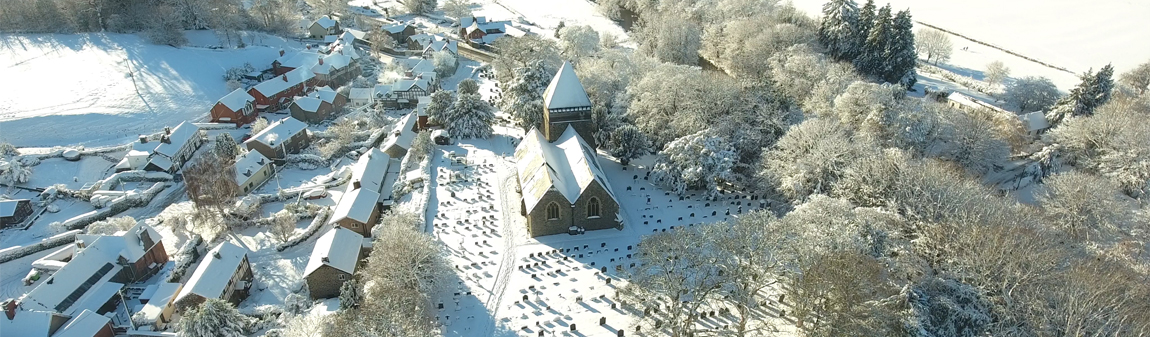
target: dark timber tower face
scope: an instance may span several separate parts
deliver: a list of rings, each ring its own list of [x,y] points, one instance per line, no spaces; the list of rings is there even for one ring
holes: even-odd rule
[[[562,136],[568,125],[574,128],[581,138],[592,148],[597,148],[594,137],[596,127],[591,115],[592,105],[579,79],[576,75],[572,65],[568,62],[564,62],[544,93],[544,109],[543,124],[539,128],[549,142],[553,142]]]

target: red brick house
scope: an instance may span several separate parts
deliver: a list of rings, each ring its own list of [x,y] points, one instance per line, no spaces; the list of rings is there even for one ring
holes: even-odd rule
[[[247,92],[240,88],[233,91],[219,100],[210,110],[211,116],[211,121],[215,123],[234,123],[238,125],[243,125],[253,122],[258,116],[254,105],[255,99]]]
[[[254,98],[255,106],[256,111],[275,111],[285,108],[289,104],[292,97],[302,95],[307,93],[315,83],[315,76],[307,67],[293,70],[261,83],[249,89],[248,94]]]

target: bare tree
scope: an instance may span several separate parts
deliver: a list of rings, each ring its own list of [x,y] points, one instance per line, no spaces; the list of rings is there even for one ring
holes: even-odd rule
[[[472,4],[469,0],[446,0],[442,6],[443,11],[446,16],[454,18],[458,20],[462,18],[473,16],[471,8]]]
[[[294,235],[298,219],[295,214],[292,213],[285,210],[281,210],[273,215],[272,221],[269,228],[269,231],[274,237],[282,242],[287,241]]]
[[[778,236],[772,235],[772,226],[776,220],[774,215],[768,211],[754,211],[738,218],[729,224],[716,224],[708,227],[719,251],[728,258],[719,261],[726,283],[726,302],[731,303],[736,309],[739,319],[735,327],[738,336],[757,335],[769,326],[767,322],[758,319],[756,311],[760,310],[760,304],[765,297],[764,290],[776,284],[778,274],[783,267],[774,254],[779,245]]]
[[[901,321],[892,308],[899,290],[891,286],[881,263],[872,257],[849,251],[837,251],[821,255],[789,279],[788,298],[799,328],[814,336],[869,336],[894,335],[901,331]]]
[[[269,126],[269,122],[266,118],[260,117],[253,122],[251,126],[251,134],[253,135],[257,134]]]
[[[226,214],[225,210],[232,206],[235,197],[240,193],[232,165],[227,161],[210,152],[203,154],[190,166],[182,171],[188,197],[193,203],[197,212],[197,217],[205,224],[213,224],[222,225],[221,215]]]
[[[1086,240],[1106,240],[1112,238],[1134,220],[1132,205],[1133,201],[1120,193],[1117,186],[1108,179],[1076,171],[1071,171],[1047,178],[1038,197],[1051,224],[1067,232],[1074,238]]]
[[[630,282],[618,291],[618,295],[626,304],[626,309],[641,311],[639,324],[646,325],[645,331],[656,331],[669,336],[683,337],[695,334],[698,330],[696,323],[696,314],[711,301],[720,297],[724,277],[718,262],[723,258],[703,236],[703,227],[696,227],[650,235],[642,240],[637,251],[639,255],[636,267],[625,272]],[[684,247],[692,247],[689,251]]]
[[[986,82],[994,84],[1000,84],[1009,76],[1010,70],[1002,61],[994,61],[987,64],[984,74],[984,78]]]
[[[937,30],[929,28],[920,28],[915,36],[915,47],[918,52],[926,54],[928,62],[932,62],[936,64],[940,62],[946,62],[951,55],[953,48],[947,33]]]

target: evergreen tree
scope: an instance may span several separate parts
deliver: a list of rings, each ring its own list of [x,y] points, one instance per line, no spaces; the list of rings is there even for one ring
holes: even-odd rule
[[[875,17],[860,55],[856,60],[856,66],[860,72],[869,76],[884,77],[883,75],[891,72],[891,64],[887,58],[891,49],[893,37],[893,25],[890,6],[888,5],[880,9]]]
[[[353,278],[343,283],[342,287],[341,285],[339,298],[340,300],[340,310],[345,310],[358,307],[361,300],[361,295],[358,289],[358,285],[355,279]]]
[[[191,337],[245,337],[244,329],[249,321],[248,317],[243,315],[229,303],[219,299],[212,298],[207,300],[198,307],[194,307],[183,314],[178,324],[178,329],[180,336]]]
[[[635,126],[631,124],[623,124],[611,131],[607,144],[603,144],[609,154],[617,158],[622,165],[628,165],[631,160],[636,159],[648,153],[650,148],[650,143],[642,132]]]
[[[1059,123],[1068,116],[1092,116],[1095,109],[1109,101],[1114,85],[1113,78],[1113,68],[1110,64],[1101,69],[1098,73],[1094,73],[1092,69],[1080,76],[1081,82],[1066,96],[1057,101],[1046,116],[1052,125]]]
[[[430,96],[430,101],[425,108],[425,111],[431,121],[435,123],[444,124],[448,122],[449,111],[452,107],[455,98],[452,92],[448,90],[438,90]]]
[[[516,68],[513,77],[510,81],[502,83],[503,96],[499,104],[503,111],[508,112],[516,121],[518,125],[526,131],[534,127],[539,127],[543,120],[543,93],[548,85],[554,72],[548,69],[545,60],[531,61],[527,66]]]
[[[216,137],[214,146],[211,151],[222,159],[230,161],[234,161],[239,152],[237,143],[229,133],[223,132]]]
[[[819,28],[818,35],[819,40],[828,50],[828,54],[837,60],[852,60],[857,56],[859,48],[859,10],[856,3],[852,0],[832,0],[823,6],[823,18]]]
[[[893,20],[892,30],[890,45],[886,59],[890,63],[888,72],[883,75],[883,79],[887,82],[900,84],[909,89],[914,83],[915,78],[914,69],[917,59],[917,54],[915,47],[913,28],[913,23],[909,11],[904,10],[897,13]]]
[[[860,48],[859,53],[861,53],[862,46],[868,38],[875,21],[876,15],[876,6],[873,0],[867,0],[867,1],[859,12],[858,25],[856,40]]]
[[[445,123],[448,131],[452,137],[467,138],[487,138],[491,136],[493,132],[493,125],[495,117],[489,104],[483,101],[479,94],[460,94],[454,105],[450,110],[448,119],[450,120]]]

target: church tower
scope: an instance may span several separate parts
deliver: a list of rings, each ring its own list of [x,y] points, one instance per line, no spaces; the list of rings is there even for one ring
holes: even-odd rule
[[[598,147],[593,136],[597,129],[591,115],[592,105],[585,91],[570,62],[565,61],[549,85],[544,93],[544,108],[543,121],[540,130],[549,142],[553,142],[562,136],[568,125],[573,127],[582,139],[592,148]]]

